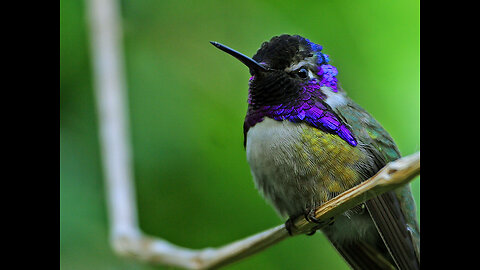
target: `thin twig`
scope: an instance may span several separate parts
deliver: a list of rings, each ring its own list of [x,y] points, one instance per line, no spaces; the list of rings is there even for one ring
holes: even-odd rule
[[[89,9],[92,56],[94,64],[95,85],[104,171],[108,198],[107,203],[110,225],[110,236],[113,248],[119,255],[130,257],[146,262],[180,267],[188,269],[200,269],[215,268],[234,262],[258,252],[283,240],[289,236],[283,224],[268,230],[218,248],[208,248],[197,250],[180,247],[162,239],[143,234],[138,226],[134,186],[133,182],[130,143],[128,132],[127,104],[125,99],[126,87],[123,70],[123,58],[121,46],[121,30],[117,2],[113,0],[88,0]],[[420,173],[420,153],[417,153],[390,163],[373,177],[359,185],[341,194],[324,204],[316,210],[316,217],[322,221],[340,214],[364,201],[406,184]],[[302,217],[294,221],[293,235],[309,232],[315,224],[311,224]]]

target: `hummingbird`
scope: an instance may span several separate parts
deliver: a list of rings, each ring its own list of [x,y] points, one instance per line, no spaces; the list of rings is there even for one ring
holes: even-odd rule
[[[301,36],[282,34],[264,42],[252,58],[214,41],[210,44],[234,57],[249,68],[250,74],[246,115],[243,127],[247,160],[257,189],[282,217],[288,219],[286,223],[302,215],[312,222],[317,222],[313,214],[315,209],[336,196],[370,178],[389,162],[402,156],[391,136],[369,113],[349,98],[337,79],[338,69],[330,63],[330,57],[323,52],[323,47]],[[419,269],[420,264],[419,239],[419,227],[416,218],[416,208],[409,184],[369,200],[336,217],[330,225],[318,227],[352,269]]]

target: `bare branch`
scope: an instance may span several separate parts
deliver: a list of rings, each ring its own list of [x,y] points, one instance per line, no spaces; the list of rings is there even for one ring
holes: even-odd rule
[[[260,233],[218,248],[209,248],[194,250],[174,245],[163,239],[143,234],[138,226],[132,171],[131,155],[128,131],[128,117],[125,97],[126,87],[123,71],[123,57],[121,47],[121,30],[117,2],[113,0],[88,0],[89,9],[92,57],[94,64],[95,92],[96,92],[103,162],[107,192],[111,242],[114,249],[119,255],[134,258],[142,261],[191,269],[204,269],[218,267],[234,262],[258,252],[281,241],[289,236],[283,224]],[[405,184],[419,174],[420,166],[420,153],[417,153],[390,163],[372,178],[332,199],[316,210],[316,217],[320,220],[326,220],[340,214],[362,202]],[[311,224],[303,218],[294,221],[294,235],[309,232],[315,224]]]
[[[218,248],[207,248],[199,250],[195,250],[179,247],[164,240],[147,236],[133,238],[127,236],[117,237],[117,241],[123,243],[118,245],[122,247],[121,254],[147,262],[182,267],[188,269],[208,269],[223,266],[254,254],[285,239],[289,236],[284,224]],[[319,207],[315,212],[316,218],[322,221],[327,221],[332,217],[336,216],[365,201],[406,184],[420,173],[420,153],[418,152],[388,164],[374,176],[361,184],[341,194]],[[304,217],[294,221],[296,228],[292,235],[307,233],[317,224],[309,223]]]
[[[128,119],[128,110],[126,100],[126,82],[122,79],[126,77],[123,68],[123,55],[121,39],[122,34],[117,4],[116,0],[87,0],[89,20],[91,49],[95,84],[94,90],[96,95],[101,147],[104,175],[106,183],[107,199],[111,235],[114,239],[119,235],[127,234],[132,236],[139,235],[137,217],[135,195],[132,177],[131,154]]]

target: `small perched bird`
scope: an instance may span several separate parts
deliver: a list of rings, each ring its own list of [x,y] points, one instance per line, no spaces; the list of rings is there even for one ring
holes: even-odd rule
[[[238,59],[249,68],[251,76],[249,83],[248,108],[244,123],[244,147],[256,187],[273,206],[280,215],[291,220],[304,214],[311,221],[315,221],[313,211],[328,200],[368,179],[389,162],[399,158],[400,154],[392,138],[374,118],[346,95],[337,80],[338,69],[331,65],[329,56],[322,52],[323,47],[297,35],[279,35],[264,43],[252,58],[216,42],[210,42],[216,47]],[[336,217],[332,225],[322,227],[324,234],[353,269],[419,269],[420,260],[419,245],[419,229],[416,217],[416,207],[408,185],[365,202]]]

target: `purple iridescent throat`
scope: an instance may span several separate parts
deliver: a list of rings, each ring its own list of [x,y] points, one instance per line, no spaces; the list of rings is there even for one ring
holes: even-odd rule
[[[319,88],[323,86],[329,86],[335,92],[337,92],[336,81],[323,77],[321,81],[316,79],[310,80],[307,84],[303,85],[299,98],[283,104],[262,106],[254,110],[249,110],[245,119],[244,128],[244,136],[248,132],[249,128],[262,121],[267,117],[280,121],[287,120],[294,123],[304,122],[309,125],[329,133],[336,134],[352,146],[356,146],[357,142],[352,133],[347,127],[333,111],[324,101],[326,97]],[[250,97],[248,98],[249,105],[253,105]],[[323,70],[319,72],[327,73]],[[333,75],[335,73],[329,73]],[[333,76],[329,78],[335,78]],[[333,67],[335,71],[337,70]]]

